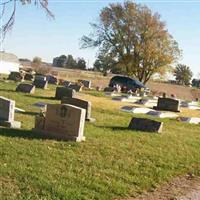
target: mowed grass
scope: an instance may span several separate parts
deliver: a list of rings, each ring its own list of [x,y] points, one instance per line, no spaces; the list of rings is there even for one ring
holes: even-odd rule
[[[27,113],[16,113],[14,118],[22,122],[22,129],[18,130],[12,130],[0,128],[0,200],[9,199],[25,200],[29,199],[54,200],[81,200],[92,199],[99,200],[122,199],[128,196],[133,196],[145,191],[152,191],[154,188],[178,175],[182,175],[189,172],[194,174],[200,177],[200,125],[193,125],[179,122],[173,119],[161,119],[164,123],[163,134],[152,134],[127,130],[127,127],[133,115],[128,113],[124,113],[119,110],[122,103],[112,101],[107,97],[102,94],[97,95],[97,92],[86,92],[88,95],[80,94],[80,96],[91,101],[93,106],[92,111],[92,116],[97,119],[95,123],[86,123],[85,128],[86,142],[78,143],[42,139],[37,137],[31,130],[34,126],[34,116],[39,112],[38,108],[31,106],[36,102],[61,103],[52,98],[55,94],[55,86],[49,86],[49,90],[43,90],[37,89],[34,95],[15,93],[16,83],[0,83],[0,96],[4,96],[16,101],[16,106],[25,110]]]

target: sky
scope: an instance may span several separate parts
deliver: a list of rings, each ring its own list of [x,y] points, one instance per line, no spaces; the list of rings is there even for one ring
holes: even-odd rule
[[[43,10],[36,6],[28,5],[23,6],[18,3],[17,8],[15,22],[14,26],[11,32],[8,33],[3,44],[3,50],[16,54],[20,58],[27,58],[32,60],[33,57],[37,56],[41,57],[44,61],[51,63],[54,57],[58,56],[72,54],[75,58],[82,57],[86,60],[89,67],[91,67],[97,54],[97,49],[80,49],[80,40],[83,35],[88,35],[91,31],[90,22],[95,22],[98,18],[101,9],[111,3],[124,1],[102,0],[70,0],[49,0],[49,8],[55,16],[54,20],[48,18]],[[134,2],[147,5],[152,11],[160,13],[162,21],[165,21],[169,32],[178,43],[183,52],[182,57],[178,62],[190,66],[195,76],[200,72],[200,0],[177,1],[167,0],[162,0],[158,1],[154,0],[150,1],[139,0]],[[10,6],[6,11],[7,14],[12,12]]]

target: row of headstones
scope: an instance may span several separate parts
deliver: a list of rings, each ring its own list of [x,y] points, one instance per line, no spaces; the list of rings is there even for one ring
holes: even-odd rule
[[[15,72],[11,72],[8,78],[10,80],[19,81],[23,82],[24,80],[33,81],[34,81],[36,85],[40,88],[46,89],[46,87],[47,83],[52,84],[59,84],[59,79],[56,77],[52,75],[36,75],[29,73],[25,73]],[[91,81],[89,80],[80,80],[82,79],[78,80],[78,84],[79,84],[86,88],[91,88]],[[67,85],[72,84],[71,82],[63,80],[60,84],[63,85]]]
[[[35,127],[33,131],[41,135],[41,136],[64,140],[81,141],[85,140],[84,133],[85,120],[91,119],[91,103],[80,99],[66,98],[62,100],[61,104],[47,104],[45,115],[40,115],[36,116],[35,121]],[[21,128],[21,123],[14,120],[15,101],[4,98],[5,97],[0,97],[0,125],[11,128]],[[133,118],[130,123],[128,128],[134,130],[146,131],[153,132],[161,132],[162,130],[163,123],[152,120],[137,118]]]
[[[17,92],[21,92],[25,93],[34,94],[35,90],[35,88],[46,89],[47,89],[48,85],[48,81],[40,79],[35,79],[33,83],[34,84],[25,83],[21,83],[17,86],[16,90]],[[68,88],[76,91],[77,92],[81,91],[84,86],[81,84],[72,84],[69,82],[70,83],[64,86],[66,87],[58,87],[58,91],[59,89],[60,88]]]

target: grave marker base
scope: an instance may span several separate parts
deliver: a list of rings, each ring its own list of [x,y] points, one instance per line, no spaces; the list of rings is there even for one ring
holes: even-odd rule
[[[13,122],[5,121],[0,121],[0,126],[2,126],[8,128],[20,129],[21,127],[21,122],[17,121],[11,121]]]
[[[35,128],[33,128],[32,131],[42,137],[45,137],[47,139],[54,139],[58,140],[69,141],[80,142],[85,141],[85,136],[79,137],[69,136],[62,134],[55,133],[47,131],[41,130],[39,130]]]

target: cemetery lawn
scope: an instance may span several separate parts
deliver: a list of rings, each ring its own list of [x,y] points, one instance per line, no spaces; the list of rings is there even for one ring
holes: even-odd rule
[[[99,200],[122,199],[126,197],[134,196],[145,191],[151,191],[163,183],[177,176],[181,176],[187,173],[191,173],[200,177],[200,126],[183,123],[170,119],[161,119],[164,123],[163,134],[152,134],[126,130],[133,114],[124,113],[119,110],[120,107],[127,104],[112,101],[101,93],[93,92],[84,92],[88,94],[81,94],[83,98],[92,101],[92,117],[97,118],[95,123],[86,123],[85,130],[86,141],[81,143],[76,143],[51,140],[45,140],[37,137],[30,131],[34,126],[34,117],[40,110],[32,105],[37,102],[60,103],[52,98],[55,94],[55,86],[49,86],[50,89],[44,91],[36,88],[36,93],[33,95],[18,93],[14,91],[16,87],[16,83],[0,83],[0,95],[12,99],[16,101],[16,106],[27,111],[24,113],[15,113],[15,119],[22,122],[22,129],[15,130],[0,128],[0,199],[3,200],[25,200],[32,199],[55,200],[59,199],[66,200]],[[200,111],[183,111],[183,114],[200,117]]]

